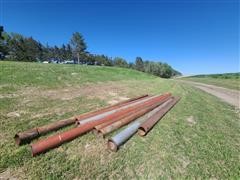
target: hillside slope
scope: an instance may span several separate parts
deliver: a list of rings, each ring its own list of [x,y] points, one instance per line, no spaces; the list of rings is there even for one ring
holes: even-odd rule
[[[103,67],[45,64],[5,62],[0,62],[0,178],[14,177],[20,179],[28,178],[33,179],[94,179],[99,178],[124,179],[141,178],[145,179],[174,178],[213,178],[222,179],[239,177],[239,141],[240,137],[239,116],[239,111],[233,107],[222,102],[215,97],[205,93],[186,84],[178,83],[177,81],[167,80],[128,69]],[[45,154],[32,158],[28,144],[17,148],[14,142],[13,137],[16,132],[24,130],[102,107],[102,106],[115,103],[125,99],[143,94],[159,94],[165,92],[170,92],[182,98],[180,102],[157,124],[147,136],[143,138],[136,135],[132,138],[116,153],[109,152],[106,147],[106,140],[97,138],[90,132]]]

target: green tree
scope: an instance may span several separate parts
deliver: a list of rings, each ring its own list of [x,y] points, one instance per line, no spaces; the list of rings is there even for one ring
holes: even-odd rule
[[[169,78],[173,76],[180,75],[181,75],[181,73],[175,70],[169,65],[166,63],[157,62],[149,61],[144,61],[144,72],[155,75],[161,77],[165,78]]]
[[[135,64],[135,66],[136,70],[141,71],[143,72],[144,70],[144,65],[143,61],[141,57],[136,57]]]
[[[42,57],[43,50],[43,46],[38,42],[31,37],[27,38],[19,34],[13,33],[11,33],[8,41],[9,53],[9,59],[13,60],[24,61],[28,61],[30,62],[35,61],[39,61]]]
[[[87,47],[87,46],[82,35],[78,32],[75,32],[75,34],[74,32],[70,41],[71,47],[72,45],[73,54],[77,57],[78,63],[79,65],[80,60],[80,56],[85,53],[85,51]]]
[[[158,76],[165,78],[169,78],[173,76],[172,75],[173,70],[171,66],[170,66],[166,63],[157,63],[159,68],[158,72]]]
[[[72,57],[72,49],[70,44],[67,44],[66,49],[66,59],[69,59],[67,60],[72,59],[73,55]]]
[[[2,33],[2,38],[0,38],[0,59],[2,59],[7,55],[9,54],[9,50],[8,41],[10,40],[10,36],[5,32]]]
[[[24,59],[26,59],[28,61],[39,61],[41,59],[42,51],[42,47],[41,43],[38,42],[31,37],[29,38],[24,38],[23,45],[25,49],[22,50],[26,52]]]
[[[53,58],[55,58],[54,50],[55,49],[51,47],[47,44],[46,46],[43,46],[43,55],[41,61],[47,61]]]
[[[93,55],[94,64],[99,65],[112,66],[113,64],[112,59],[104,55]]]
[[[135,69],[135,64],[131,62],[128,64],[129,69],[130,68],[131,69]]]
[[[128,64],[126,60],[122,58],[118,57],[114,58],[113,62],[114,66],[122,67],[126,67],[124,68],[128,67]]]
[[[62,44],[61,48],[59,48],[60,52],[60,61],[66,60],[67,59],[66,56],[67,58],[66,48],[65,44]]]

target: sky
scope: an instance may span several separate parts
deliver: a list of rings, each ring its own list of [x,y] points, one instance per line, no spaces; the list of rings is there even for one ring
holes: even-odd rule
[[[88,46],[88,51],[94,54],[104,54],[111,57],[122,57],[129,62],[134,62],[136,57],[139,56],[146,60],[166,62],[185,75],[236,72],[240,72],[239,53],[239,4],[238,0],[152,0],[78,0],[0,0],[0,24],[3,25],[6,32],[16,32],[27,36],[31,36],[44,44],[55,45],[60,45],[68,43],[71,37],[72,33],[78,31],[83,35]]]

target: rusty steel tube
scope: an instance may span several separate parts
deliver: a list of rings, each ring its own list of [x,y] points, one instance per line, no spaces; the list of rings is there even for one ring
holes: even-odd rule
[[[36,138],[40,136],[39,132],[38,132],[37,128],[35,128],[22,132],[18,132],[20,133],[15,134],[14,138],[17,145],[21,145],[27,143],[29,143],[31,140]]]
[[[98,125],[93,128],[98,131],[99,130],[106,127],[107,126],[111,125],[111,124],[115,123],[115,119],[113,119],[111,120],[106,122]],[[131,111],[127,113],[129,114],[126,114],[126,118],[127,117],[133,114],[134,113],[136,113],[145,108],[147,107],[145,107],[146,105],[143,106],[142,104],[142,106],[138,107],[140,106],[136,106],[136,108],[135,108]]]
[[[150,97],[143,98],[139,100],[134,101],[126,104],[123,106],[115,108],[109,111],[104,112],[96,115],[97,116],[93,116],[86,118],[85,117],[80,120],[78,118],[76,124],[78,125],[82,125],[88,123],[92,121],[98,120],[102,118],[115,113],[124,109],[126,109],[130,107],[136,106],[137,104],[141,104],[145,102],[155,98],[159,96],[148,96]]]
[[[142,107],[150,105],[157,102],[158,102],[158,101],[168,97],[172,95],[170,93],[166,93],[166,94],[159,96],[150,97],[149,99],[144,100],[140,102],[137,102],[136,104],[119,109],[115,110],[109,114],[101,114],[97,117],[92,117],[95,119],[91,119],[91,121],[95,121],[99,120],[103,118],[107,118],[113,114],[120,112],[124,112],[125,116],[127,116],[129,115],[125,113],[129,113],[136,110],[138,108],[144,108]],[[107,126],[107,125],[112,123],[118,120],[116,119],[109,119],[108,121],[104,122],[104,125]]]
[[[37,128],[39,133],[39,134],[43,135],[41,134],[45,134],[51,131],[53,131],[69,125],[74,124],[74,122],[75,118],[73,117],[65,120],[63,120],[50,124],[51,125],[47,125],[40,127]]]
[[[20,145],[31,142],[31,140],[32,140],[40,136],[49,132],[57,130],[61,128],[75,123],[76,118],[74,117],[71,118],[62,120],[55,122],[49,124],[44,126],[38,127],[22,132],[17,133],[14,137],[15,141],[17,145]],[[114,105],[92,112],[88,113],[78,116],[79,117],[90,117],[115,108],[120,107],[132,102],[148,97],[148,95],[147,94],[138,97],[129,99],[125,101],[120,102]]]
[[[173,97],[171,97],[171,98],[151,111],[147,113],[143,116],[142,116],[135,121],[133,122],[126,128],[122,131],[117,134],[109,139],[108,140],[108,147],[111,151],[115,151],[116,152],[122,144],[123,144],[136,133],[140,125],[150,117],[161,109],[165,106],[167,105],[167,103],[173,100]]]
[[[73,124],[74,124],[75,120],[75,118],[73,117],[71,118],[62,120],[55,122],[49,124],[44,126],[38,127],[22,132],[17,133],[14,137],[15,141],[17,145],[21,145],[27,143],[28,143],[32,140],[38,137],[51,131],[54,131],[66,126]]]
[[[92,125],[91,127],[90,124],[85,124],[85,125],[81,127],[77,127],[64,132],[56,135],[51,136],[45,139],[39,141],[33,144],[31,144],[32,156],[35,156],[41,153],[43,153],[49,150],[50,149],[57,147],[65,142],[71,141],[72,140],[82,134],[87,132],[88,131],[92,129]]]
[[[93,129],[93,127],[101,123],[105,122],[111,118],[115,118],[119,120],[125,116],[125,114],[117,113],[107,118],[102,118],[102,119],[98,121],[94,121],[87,123],[75,128],[69,130],[59,134],[51,136],[45,139],[39,141],[33,144],[31,144],[32,154],[32,156],[36,156],[38,154],[43,153],[64,143],[70,141],[83,134]]]
[[[102,108],[98,110],[82,114],[78,116],[75,116],[75,118],[76,122],[81,121],[94,116],[110,111],[115,109],[120,108],[127,105],[137,102],[149,97],[149,95],[145,94],[147,95],[144,95],[137,97],[129,99],[125,101],[120,102],[114,105],[109,106],[104,108]]]
[[[53,148],[57,147],[65,142],[66,142],[70,141],[83,134],[93,129],[93,127],[98,125],[99,124],[109,121],[111,119],[118,119],[118,120],[124,117],[125,115],[125,113],[129,112],[129,109],[133,108],[131,107],[132,108],[122,110],[122,111],[112,114],[97,121],[93,121],[82,125],[82,126],[77,127],[61,133],[51,136],[45,139],[39,141],[33,144],[31,144],[32,154],[34,156],[47,151]],[[167,94],[159,96],[157,99],[156,97],[152,103],[158,100],[164,99],[172,94],[168,93]]]
[[[152,110],[158,106],[169,100],[172,97],[167,97],[167,98],[160,101],[155,104],[148,106],[145,107],[134,112],[128,116],[120,120],[113,123],[98,130],[99,135],[101,135],[103,137],[107,134],[125,125],[138,118],[142,116],[148,112]]]
[[[164,107],[157,112],[147,120],[143,123],[140,126],[138,130],[138,134],[141,136],[145,136],[153,127],[171,108],[180,100],[180,97],[176,97]]]

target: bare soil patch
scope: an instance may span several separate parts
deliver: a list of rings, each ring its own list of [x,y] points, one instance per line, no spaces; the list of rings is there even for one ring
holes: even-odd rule
[[[115,101],[118,102],[122,100],[129,99],[122,94],[126,94],[127,90],[126,86],[110,82],[110,83],[89,84],[87,84],[83,86],[68,87],[60,89],[43,90],[41,89],[29,87],[22,90],[19,94],[22,96],[26,97],[31,96],[31,100],[33,96],[47,98],[55,100],[55,99],[66,100],[71,100],[75,98],[81,97],[94,98],[98,98],[103,100],[110,99]],[[111,103],[111,101],[108,102]]]

